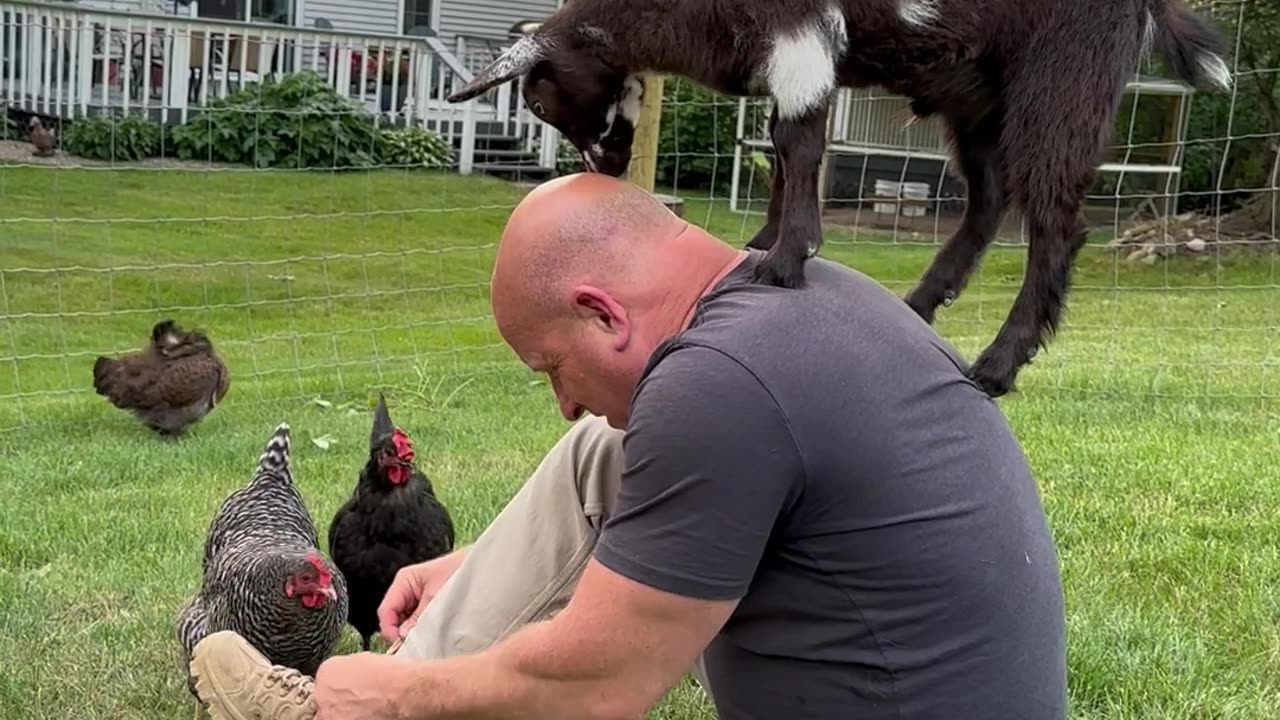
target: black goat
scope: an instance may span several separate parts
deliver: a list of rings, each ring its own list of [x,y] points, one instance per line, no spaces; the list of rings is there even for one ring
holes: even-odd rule
[[[1081,212],[1125,85],[1152,42],[1178,78],[1197,87],[1229,87],[1231,79],[1220,36],[1178,0],[591,0],[572,0],[447,99],[461,102],[523,74],[523,96],[533,113],[559,130],[578,148],[588,169],[620,177],[627,168],[643,88],[637,73],[652,72],[682,76],[727,95],[771,96],[775,102],[768,126],[777,153],[766,222],[747,246],[768,251],[754,279],[791,288],[803,285],[803,263],[822,244],[817,184],[830,101],[838,88],[878,86],[909,99],[916,116],[943,115],[956,165],[968,184],[966,216],[905,300],[929,324],[939,304],[950,304],[961,292],[1012,201],[1019,206],[1030,230],[1029,262],[1024,283],[996,339],[971,366],[968,376],[993,397],[1009,392],[1019,371],[1056,330],[1076,255],[1087,235]]]

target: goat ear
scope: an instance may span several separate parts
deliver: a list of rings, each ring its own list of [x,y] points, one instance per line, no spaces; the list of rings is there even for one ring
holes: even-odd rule
[[[470,99],[500,84],[526,73],[545,56],[545,40],[533,35],[526,35],[518,40],[505,52],[476,75],[473,80],[447,98],[447,102],[456,103]]]
[[[607,31],[599,27],[590,25],[582,25],[577,28],[577,32],[579,36],[590,44],[598,47],[613,48],[613,39],[611,34]]]

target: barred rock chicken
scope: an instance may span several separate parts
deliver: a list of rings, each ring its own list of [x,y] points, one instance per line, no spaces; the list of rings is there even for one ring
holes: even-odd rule
[[[222,401],[229,389],[230,379],[228,371],[206,334],[197,329],[185,333],[173,320],[165,319],[153,326],[150,343],[145,347],[116,359],[98,357],[93,368],[94,391],[104,396],[117,408],[130,411],[151,429],[165,436],[180,434],[209,413]]]
[[[295,487],[289,466],[289,426],[283,423],[275,429],[259,459],[257,469],[249,483],[230,494],[220,506],[210,524],[204,545],[202,582],[198,591],[180,610],[175,621],[181,664],[193,696],[199,679],[191,674],[190,661],[194,648],[206,635],[227,629],[238,633],[272,662],[313,676],[322,662],[333,652],[347,620],[348,600],[345,577],[319,553],[313,521]]]
[[[329,530],[329,549],[334,561],[349,583],[351,608],[348,620],[360,634],[364,651],[370,650],[371,639],[378,629],[377,609],[397,572],[402,567],[432,559],[452,551],[455,540],[454,527],[449,512],[435,496],[431,482],[413,463],[415,452],[406,434],[391,422],[384,398],[380,395],[373,419],[368,460],[361,472],[352,496],[336,513]]]

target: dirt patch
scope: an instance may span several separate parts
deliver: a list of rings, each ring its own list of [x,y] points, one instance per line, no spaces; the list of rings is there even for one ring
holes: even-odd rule
[[[169,158],[151,158],[134,162],[95,160],[69,154],[61,150],[56,151],[55,155],[48,157],[39,157],[32,154],[33,146],[27,141],[0,141],[0,166],[25,165],[30,166],[83,167],[147,168],[186,170],[220,170],[233,169],[248,170],[246,166],[227,163]]]
[[[1280,250],[1280,242],[1274,234],[1274,204],[1277,200],[1270,192],[1257,195],[1237,210],[1218,217],[1186,213],[1166,219],[1159,219],[1133,225],[1108,244],[1108,248],[1125,253],[1129,262],[1155,263],[1162,258],[1176,255],[1197,256],[1206,259],[1212,254],[1231,253],[1235,254],[1274,253]]]

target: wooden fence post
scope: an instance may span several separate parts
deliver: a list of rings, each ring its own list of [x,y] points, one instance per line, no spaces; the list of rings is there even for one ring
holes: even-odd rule
[[[640,118],[637,124],[633,141],[631,159],[626,173],[627,180],[651,193],[655,190],[657,157],[660,140],[661,119],[665,80],[662,75],[650,74],[643,78],[645,87]],[[664,195],[657,196],[677,214],[682,214],[681,202],[676,198]]]

